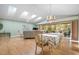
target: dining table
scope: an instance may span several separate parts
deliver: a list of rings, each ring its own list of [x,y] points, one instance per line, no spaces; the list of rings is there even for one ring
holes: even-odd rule
[[[58,46],[56,45],[58,44],[60,40],[62,35],[60,34],[62,33],[45,33],[40,35],[42,35],[42,40],[44,43],[48,43],[50,40],[51,44],[53,44],[54,46]]]

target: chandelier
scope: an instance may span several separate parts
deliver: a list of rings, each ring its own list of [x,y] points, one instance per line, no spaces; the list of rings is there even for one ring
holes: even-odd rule
[[[56,16],[47,16],[47,20],[50,21],[54,21],[56,18]]]
[[[56,18],[56,16],[52,16],[51,12],[52,14],[52,4],[49,4],[49,8],[48,13],[49,16],[47,16],[47,21],[50,22],[54,22]]]

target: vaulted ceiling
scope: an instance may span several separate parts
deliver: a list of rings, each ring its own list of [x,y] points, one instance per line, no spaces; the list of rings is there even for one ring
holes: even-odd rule
[[[52,5],[48,4],[0,4],[0,18],[6,19],[7,20],[11,20],[20,21],[32,23],[38,23],[42,22],[46,20],[46,16],[52,15],[50,16],[56,16],[56,19],[61,19],[62,18],[69,17],[77,15],[79,15],[79,5],[77,4],[50,4]]]

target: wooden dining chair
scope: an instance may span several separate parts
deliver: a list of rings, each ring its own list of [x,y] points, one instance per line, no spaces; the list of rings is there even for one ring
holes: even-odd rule
[[[48,41],[48,43],[50,55],[52,55],[53,49],[52,51],[53,47],[52,42],[50,41]]]
[[[57,41],[57,44],[55,40],[54,42],[54,38],[50,38],[53,39],[53,41],[50,40],[48,41],[50,54],[52,55],[53,54],[53,50],[54,51],[57,49],[62,48],[62,37],[60,37],[58,43]]]
[[[63,39],[61,35],[57,44],[56,43],[56,48],[63,48],[62,42],[63,44]]]
[[[44,54],[44,47],[47,46],[48,46],[48,42],[45,42],[43,39],[42,34],[39,34],[37,35],[35,40],[36,44],[35,54],[37,54],[37,48],[38,46],[42,48],[42,52],[41,50],[42,54]]]
[[[37,54],[37,48],[38,46],[42,48],[42,55],[43,53],[43,45],[44,45],[42,40],[42,36],[43,35],[39,34],[38,35],[37,34],[35,39],[36,45],[35,54]]]

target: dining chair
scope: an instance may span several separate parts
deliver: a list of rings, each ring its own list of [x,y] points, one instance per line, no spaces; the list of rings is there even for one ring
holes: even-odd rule
[[[56,48],[61,48],[59,49],[63,48],[62,42],[63,44],[63,38],[62,37],[64,36],[60,36],[58,43],[56,44]]]
[[[52,42],[50,41],[48,41],[48,43],[50,55],[52,55],[53,50],[51,49],[53,49]]]
[[[50,37],[48,41],[49,49],[50,55],[54,54],[53,53],[53,49],[55,48],[54,44],[55,46],[54,38],[51,42],[52,37]]]
[[[62,44],[63,40],[62,42],[62,37],[61,35],[58,42],[57,43],[55,39],[57,38],[53,38],[51,36],[49,41],[48,41],[50,53],[52,55],[55,50],[61,48],[62,48]],[[51,40],[52,39],[52,42]]]
[[[43,53],[43,47],[42,36],[43,35],[40,34],[36,35],[35,41],[36,43],[35,54],[37,54],[37,46],[41,47],[42,49],[42,55]]]
[[[44,53],[44,47],[49,45],[48,44],[44,39],[43,41],[43,37],[42,34],[39,34],[37,35],[35,40],[36,44],[35,54],[37,54],[37,48],[38,46],[42,48],[42,52],[41,50],[42,56]]]

